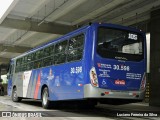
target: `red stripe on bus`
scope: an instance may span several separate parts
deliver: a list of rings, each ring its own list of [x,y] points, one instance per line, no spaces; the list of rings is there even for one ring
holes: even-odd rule
[[[40,76],[41,74],[39,72],[38,79],[36,85],[36,86],[34,94],[34,99],[37,99],[38,97],[38,93],[40,85],[40,78],[41,80]]]

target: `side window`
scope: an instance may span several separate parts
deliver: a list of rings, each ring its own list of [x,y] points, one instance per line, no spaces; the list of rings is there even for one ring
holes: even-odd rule
[[[25,71],[27,68],[26,69],[27,65],[26,67],[27,61],[28,56],[24,56],[23,58],[22,56],[22,63],[19,67],[19,73],[21,71]]]
[[[53,64],[53,56],[49,56],[43,59],[43,66],[48,66]]]
[[[54,53],[54,49],[55,51],[54,47],[56,46],[53,45],[49,47],[49,55],[53,55]]]
[[[13,74],[14,66],[14,64],[10,64],[9,71],[8,70],[9,76],[8,74],[8,79],[11,79]]]
[[[27,64],[23,64],[21,70],[24,71],[25,71],[27,66],[25,65]]]
[[[21,62],[21,58],[19,58],[18,60],[17,58],[16,65],[16,66],[20,66]]]
[[[67,53],[66,55],[67,51],[67,42],[69,41],[66,40],[61,42],[60,42],[55,45],[55,51],[54,60],[54,64],[59,64],[67,62],[66,61],[66,57]]]
[[[36,51],[35,56],[35,60],[38,60],[40,57],[41,56],[40,51]]]
[[[43,60],[43,66],[48,66],[53,64],[53,60],[54,56],[53,58],[54,50],[54,45],[52,45],[44,49],[44,54],[45,58]]]
[[[44,53],[43,49],[37,51],[36,50],[35,55],[34,59],[35,57],[34,66],[32,62],[29,66],[29,68],[37,69],[36,68],[44,67],[43,66],[43,62],[42,58],[44,57],[43,54]],[[33,65],[33,67],[30,66]],[[32,57],[33,59],[33,56]]]
[[[35,59],[35,53],[32,53],[31,56],[31,61],[34,61]]]
[[[44,57],[43,54],[43,50],[44,49],[40,50],[39,56],[39,60],[40,59]]]
[[[48,47],[44,49],[44,56],[46,57],[50,55],[50,47]]]
[[[43,66],[43,64],[42,60],[38,60],[34,62],[34,69],[39,68]]]
[[[21,66],[22,68],[23,60],[22,62],[23,58],[18,58],[16,61],[16,65],[15,72],[20,72]]]
[[[84,34],[82,34],[71,38],[69,41],[69,46],[67,60],[69,62],[73,61],[80,60],[82,59],[83,53],[84,39],[84,37],[85,39]]]
[[[20,70],[19,71],[20,67],[18,66],[16,66],[15,73],[19,72]]]
[[[71,38],[69,41],[69,50],[71,50],[75,48],[83,47],[84,38],[84,34],[82,34]]]
[[[27,62],[31,62],[32,58],[32,54],[29,54],[27,57]]]
[[[34,66],[33,62],[29,62],[31,63],[28,63],[28,70],[34,69],[33,68],[33,64]]]
[[[27,63],[28,59],[27,61],[28,56],[24,56],[24,63]]]
[[[67,40],[60,42],[55,45],[55,53],[61,53],[66,51],[67,47]]]

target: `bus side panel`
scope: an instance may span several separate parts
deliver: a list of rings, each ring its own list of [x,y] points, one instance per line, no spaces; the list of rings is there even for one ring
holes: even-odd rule
[[[82,99],[83,97],[83,85],[85,84],[83,64],[82,63],[84,62],[72,62],[74,63],[69,63],[57,66],[50,67],[47,69],[43,69],[42,71],[43,75],[44,75],[42,79],[41,79],[43,84],[46,83],[49,88],[49,92],[50,96],[49,97],[50,100],[59,100],[76,99]]]
[[[28,86],[30,84],[28,84],[30,80],[30,78],[32,71],[24,71],[26,72],[17,73],[13,76],[12,85],[13,83],[12,88],[13,90],[14,85],[16,87],[17,91],[17,95],[20,97],[29,97],[27,95],[28,89],[29,91]]]
[[[44,68],[39,69],[16,74],[15,80],[14,84],[17,86],[18,90],[18,96],[21,97],[28,98],[41,99],[41,90],[43,85],[47,85],[47,86],[49,90],[49,99],[52,100],[59,100],[78,99],[82,99],[83,97],[83,86],[86,82],[84,78],[84,71],[85,69],[82,61],[78,61],[80,62],[75,62],[59,65],[55,66],[51,66]]]
[[[40,75],[41,73],[39,69],[37,70],[32,70],[32,72],[30,80],[28,83],[29,85],[28,84],[27,98],[33,98],[37,99],[38,97],[37,98],[38,92],[37,91],[40,87],[40,81],[39,83],[40,79],[39,81]]]
[[[17,73],[15,76],[15,83],[17,87],[22,86],[21,88],[17,88],[19,89],[18,96],[21,97],[32,98],[37,99],[41,99],[42,89],[45,86],[47,86],[49,91],[49,100],[60,100],[77,99],[81,99],[84,97],[83,86],[87,83],[88,83],[87,79],[85,79],[84,75],[89,73],[84,72],[86,71],[86,68],[85,68],[88,63],[85,63],[84,56],[84,54],[82,60],[73,62],[56,65],[54,65],[33,70],[21,72],[22,73]],[[75,34],[84,33],[85,35],[85,40],[86,38],[86,30],[82,31],[79,31],[79,33],[75,33]],[[85,45],[85,49],[87,48]],[[71,38],[73,36],[72,34]]]

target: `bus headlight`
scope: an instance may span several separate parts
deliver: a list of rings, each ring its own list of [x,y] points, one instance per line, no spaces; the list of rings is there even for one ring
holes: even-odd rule
[[[99,87],[98,80],[96,72],[95,67],[91,67],[93,68],[90,70],[90,76],[91,84],[96,87]]]

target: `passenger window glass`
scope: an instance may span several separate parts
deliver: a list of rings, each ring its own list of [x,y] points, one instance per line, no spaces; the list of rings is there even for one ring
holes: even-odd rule
[[[49,47],[48,47],[44,49],[44,56],[46,57],[50,55],[50,53],[49,55],[50,51]]]
[[[24,56],[22,59],[22,64],[26,63],[27,61],[27,56]]]
[[[19,72],[20,71],[19,68],[21,67],[17,66],[15,70],[15,72]]]
[[[41,59],[43,56],[43,50],[40,50],[36,52],[36,60],[39,59]]]
[[[27,60],[29,63],[32,59],[32,58],[31,54],[29,54]]]
[[[38,50],[35,54],[35,59],[37,60],[39,58],[40,52]]]
[[[64,52],[66,50],[67,46],[67,40],[66,40],[64,41],[63,41],[59,43],[58,42],[55,46],[55,53],[56,53]]]
[[[50,46],[44,49],[44,56],[47,57],[53,54],[54,52],[54,45]]]
[[[17,58],[16,66],[20,66],[21,65],[21,61],[22,59],[20,57],[18,60]]]
[[[27,69],[27,65],[25,63],[22,67],[22,71],[25,71]]]
[[[71,38],[69,41],[67,40],[60,42],[55,45],[52,45],[48,47],[25,56],[21,58],[17,59],[16,66],[16,72],[26,71],[27,70],[36,69],[42,67],[49,66],[49,65],[65,63],[67,59],[68,62],[82,59],[83,51],[84,38],[84,34],[82,34]]]
[[[83,51],[83,49],[81,48],[77,49],[71,50],[68,51],[67,61],[74,61],[82,59]]]
[[[33,66],[34,64],[35,63],[32,62],[28,63],[28,70],[30,70],[34,68]]]
[[[31,61],[34,61],[36,57],[34,52],[33,54],[32,52],[31,57]]]
[[[42,60],[38,60],[34,62],[34,69],[39,68],[43,66],[43,64]]]
[[[69,42],[69,50],[80,47],[83,47],[84,38],[84,34],[80,35],[79,35],[70,39]]]
[[[54,64],[58,64],[65,63],[66,62],[67,48],[67,42],[69,41],[66,40],[64,41],[63,41],[59,43],[58,42],[55,46],[55,51],[54,60]]]
[[[46,57],[43,61],[43,66],[47,66],[52,65],[53,61],[52,63],[53,59],[53,56],[48,56],[50,57]]]
[[[54,54],[54,45],[53,45],[49,47],[50,52],[49,53],[50,55]]]
[[[79,60],[82,59],[83,53],[84,38],[84,34],[82,34],[77,36],[76,36],[70,39],[69,42],[69,49],[67,59],[68,62],[73,61]]]
[[[66,61],[66,54],[64,53],[59,53],[61,54],[56,54],[54,57],[54,64],[59,64],[67,62]]]

